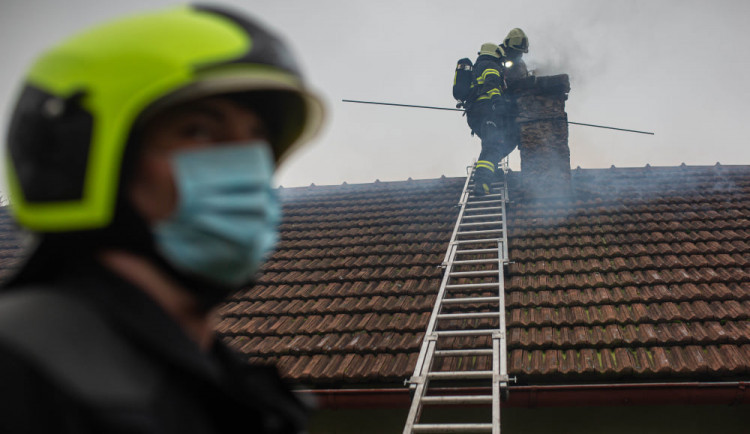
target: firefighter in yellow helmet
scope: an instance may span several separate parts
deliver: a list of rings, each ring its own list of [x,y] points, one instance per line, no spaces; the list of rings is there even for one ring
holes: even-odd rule
[[[514,103],[506,96],[508,71],[512,69],[516,62],[522,65],[521,56],[528,51],[528,39],[521,29],[512,29],[502,44],[486,43],[482,45],[473,68],[474,77],[470,94],[464,105],[466,109],[467,121],[473,133],[480,137],[482,148],[475,168],[474,185],[474,194],[480,196],[492,193],[491,184],[500,161],[512,151],[518,144],[517,126],[515,122]],[[522,74],[526,75],[524,64]]]
[[[95,27],[58,44],[38,57],[22,83],[8,131],[6,150],[13,217],[33,240],[27,260],[0,293],[0,432],[49,433],[226,433],[230,432],[289,433],[305,432],[306,408],[283,384],[273,368],[247,366],[214,337],[216,305],[228,295],[252,283],[256,271],[275,242],[281,209],[271,185],[275,166],[320,128],[323,105],[308,89],[293,56],[281,39],[254,19],[227,8],[209,4],[176,7],[121,19]]]
[[[525,78],[528,74],[527,68],[522,58],[523,54],[528,53],[529,43],[528,38],[521,28],[514,28],[508,34],[500,46],[506,73],[506,80],[511,88],[512,82],[519,79]]]

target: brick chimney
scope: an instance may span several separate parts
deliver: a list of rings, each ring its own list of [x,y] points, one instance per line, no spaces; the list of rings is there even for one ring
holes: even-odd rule
[[[551,76],[529,77],[514,84],[513,94],[516,98],[519,115],[520,135],[521,177],[526,197],[533,200],[542,199],[569,198],[571,193],[570,182],[570,152],[568,144],[568,128],[565,104],[570,87],[568,74]]]

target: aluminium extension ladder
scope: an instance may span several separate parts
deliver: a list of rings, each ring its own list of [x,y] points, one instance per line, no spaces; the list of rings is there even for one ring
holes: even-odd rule
[[[508,394],[505,324],[504,267],[508,262],[505,210],[507,199],[507,187],[504,176],[507,169],[507,158],[502,165],[503,170],[490,195],[475,197],[473,191],[474,165],[467,177],[459,204],[460,210],[443,264],[445,271],[425,335],[413,376],[407,381],[413,396],[403,434],[434,432],[483,432],[500,433],[500,400]],[[439,410],[453,405],[474,406],[491,406],[491,420],[446,422],[447,413]],[[425,406],[438,413],[438,421],[423,421]]]

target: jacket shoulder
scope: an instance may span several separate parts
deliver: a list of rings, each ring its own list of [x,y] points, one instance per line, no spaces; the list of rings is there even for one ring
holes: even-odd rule
[[[475,63],[475,69],[496,68],[500,66],[500,60],[493,57],[484,55],[478,57]]]
[[[84,301],[51,287],[16,288],[0,296],[0,351],[13,353],[62,389],[84,401],[98,405],[143,404],[150,401],[155,392],[156,368],[142,356],[119,334],[109,325],[103,316]]]

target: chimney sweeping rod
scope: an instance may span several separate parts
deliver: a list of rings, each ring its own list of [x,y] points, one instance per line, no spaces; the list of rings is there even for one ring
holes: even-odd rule
[[[428,106],[402,104],[377,102],[342,99],[343,102],[379,105],[413,108],[419,108],[439,110],[456,111],[464,112],[465,109]],[[607,129],[651,135],[655,135],[655,133],[651,132],[628,129],[606,126],[568,121],[566,122],[569,124],[593,127]]]

